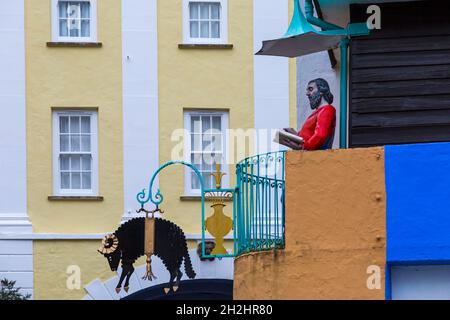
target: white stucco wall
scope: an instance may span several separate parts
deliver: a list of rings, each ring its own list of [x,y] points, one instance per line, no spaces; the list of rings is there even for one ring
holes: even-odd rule
[[[135,195],[144,188],[148,188],[149,178],[157,169],[159,164],[158,145],[159,141],[158,126],[158,68],[157,11],[157,0],[122,0],[122,39],[123,95],[124,169],[124,219],[132,218],[138,205]]]
[[[260,139],[256,141],[255,155],[271,150],[277,150],[280,146],[272,142],[273,137],[270,136],[271,130],[287,127],[289,126],[289,63],[288,58],[281,57],[261,56],[254,55],[254,116],[255,114],[254,126]],[[254,0],[254,51],[255,53],[261,49],[263,40],[274,39],[281,37],[286,32],[289,23],[288,0],[275,1],[271,0]],[[268,130],[268,136],[262,134],[261,130]]]
[[[26,217],[27,207],[26,200],[27,196],[26,189],[26,134],[25,111],[25,66],[24,21],[24,0],[13,1],[7,0],[0,0],[0,43],[1,47],[0,54],[0,110],[1,114],[0,123],[0,220],[15,218],[19,220]]]
[[[16,282],[16,287],[22,288],[21,293],[33,293],[33,267],[32,240],[2,240],[2,235],[27,233],[31,231],[31,224],[27,215],[26,161],[26,147],[25,70],[24,0],[0,0],[0,136],[0,279],[6,278]]]
[[[300,57],[297,60],[297,126],[299,131],[300,129],[307,118],[312,112],[306,94],[306,88],[309,81],[318,78],[323,78],[329,83],[331,92],[334,96],[333,106],[337,109],[336,118],[337,116],[335,137],[333,145],[333,148],[339,148],[339,129],[340,123],[339,119],[340,105],[340,74],[339,76],[340,68],[338,64],[334,70],[331,66],[327,51]],[[334,50],[337,52],[336,57],[339,58],[339,50]]]

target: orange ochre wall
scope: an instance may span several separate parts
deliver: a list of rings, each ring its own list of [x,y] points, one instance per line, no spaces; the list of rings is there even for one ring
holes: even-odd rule
[[[384,271],[386,258],[386,235],[384,153],[383,147],[354,149],[307,152],[288,151],[286,161],[286,249],[281,250],[249,254],[236,258],[234,276],[234,299],[385,299]],[[374,274],[368,272],[368,268],[375,268],[380,267],[380,288],[373,288]],[[371,286],[367,285],[368,279]]]

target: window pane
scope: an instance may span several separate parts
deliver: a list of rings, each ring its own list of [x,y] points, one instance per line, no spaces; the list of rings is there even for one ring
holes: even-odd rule
[[[79,37],[80,35],[81,23],[80,24],[81,12],[81,4],[79,3],[71,3],[70,2],[68,11],[69,23],[69,35],[72,37]]]
[[[203,115],[191,115],[190,119],[191,131],[191,149],[190,160],[197,168],[200,172],[206,188],[215,188],[215,180],[211,175],[216,169],[216,163],[222,163],[223,159],[223,142],[224,136],[222,132],[225,128],[222,127],[222,116],[218,114]],[[190,178],[189,185],[192,191],[200,189],[200,182],[196,176],[195,173],[191,172],[189,178]],[[203,153],[198,153],[200,151]]]
[[[200,27],[200,37],[203,38],[209,38],[209,22],[205,21],[207,22],[202,21]]]
[[[82,173],[82,189],[91,189],[91,173],[89,172],[85,173]]]
[[[212,170],[215,171],[216,169],[215,167],[217,163],[221,163],[223,162],[222,159],[222,153],[220,152],[215,152],[212,156],[212,161],[211,166],[212,164]]]
[[[202,145],[202,151],[206,152],[210,152],[214,150],[213,147],[212,140],[212,136],[210,135],[205,135],[203,136]]]
[[[203,174],[202,172],[203,183],[204,181],[204,187],[207,188],[211,188],[212,186],[212,178],[211,173],[207,172],[209,173],[204,172]]]
[[[68,133],[69,131],[69,118],[65,116],[63,116],[59,118],[60,120],[60,133]]]
[[[70,189],[70,173],[61,173],[61,189]]]
[[[200,18],[203,19],[209,19],[209,7],[210,5],[206,3],[201,3],[200,6]]]
[[[200,182],[195,172],[191,172],[191,188],[195,190],[201,189],[200,188]]]
[[[79,173],[71,173],[71,189],[80,189],[81,187],[81,174]]]
[[[203,154],[202,158],[203,162],[202,166],[202,170],[210,172],[212,172],[213,168],[213,166],[212,164],[214,163],[213,158],[211,155],[212,154]]]
[[[211,4],[211,19],[220,19],[220,4],[218,3],[214,4]]]
[[[85,117],[81,117],[81,133],[90,133],[90,117],[89,117],[83,116]]]
[[[82,20],[81,23],[81,36],[84,37],[90,37],[90,21],[88,20]]]
[[[70,116],[70,132],[73,133],[79,133],[80,131],[80,117],[76,117],[72,116],[71,118]]]
[[[69,9],[68,14],[69,18],[74,19],[79,19],[81,15],[80,13],[81,9],[80,7],[80,3],[72,3],[69,5]]]
[[[221,131],[221,117],[219,116],[213,116],[212,119],[212,125],[213,129],[215,129]]]
[[[59,22],[59,36],[63,37],[67,37],[68,35],[68,20],[64,19],[61,19]]]
[[[207,131],[211,129],[211,117],[209,116],[203,116],[202,119],[202,132],[204,133],[209,132]]]
[[[67,13],[68,3],[64,1],[60,1],[58,4],[59,10],[59,18],[67,18]]]
[[[87,152],[91,151],[91,144],[90,135],[82,135],[81,138],[81,151],[86,152]]]
[[[80,136],[78,135],[72,135],[70,136],[71,150],[69,151],[75,152],[80,151]]]
[[[216,134],[212,136],[212,143],[214,146],[214,150],[219,151],[223,150],[222,149],[222,135],[218,134]]]
[[[79,37],[79,28],[76,24],[74,27],[74,21],[75,23],[78,21],[73,20],[69,20],[69,25],[70,31],[69,33],[70,37]]]
[[[78,155],[72,155],[71,158],[71,171],[80,171],[81,169],[81,157]]]
[[[191,134],[191,150],[194,151],[201,151],[201,134]]]
[[[85,171],[90,171],[91,169],[91,156],[89,155],[82,155],[82,170]]]
[[[191,132],[196,133],[200,133],[200,117],[198,116],[192,116],[191,119]]]
[[[211,22],[211,38],[220,38],[220,22]]]
[[[69,170],[69,156],[67,155],[61,155],[60,158],[60,170],[66,171]]]
[[[61,152],[65,152],[69,151],[69,135],[61,135],[60,138],[60,150]]]
[[[81,18],[85,18],[89,19],[90,17],[90,2],[82,2],[81,5]]]
[[[199,4],[197,3],[190,3],[189,7],[190,9],[190,19],[198,19],[199,17],[199,13],[198,15],[199,9]]]
[[[199,36],[199,23],[197,22],[190,22],[190,37],[193,38],[198,38]]]
[[[195,166],[198,170],[202,170],[202,154],[196,153],[195,154],[191,154],[191,163],[195,165]]]

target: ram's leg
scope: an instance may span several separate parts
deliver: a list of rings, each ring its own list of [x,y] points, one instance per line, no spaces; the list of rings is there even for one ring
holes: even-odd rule
[[[125,292],[127,292],[128,294],[129,288],[129,282],[130,278],[134,271],[135,270],[132,264],[129,264],[128,267],[128,271],[125,281],[124,288]]]
[[[119,293],[121,291],[122,283],[124,279],[128,272],[128,268],[126,268],[126,265],[122,264],[122,271],[119,282],[116,287],[116,293]]]
[[[165,288],[164,289],[165,293],[167,294],[170,290],[174,291],[173,287],[175,276],[176,278],[177,273],[176,268],[174,272],[174,270],[170,270],[170,274],[169,287]]]
[[[173,287],[173,291],[176,292],[178,290],[182,276],[183,276],[183,272],[182,274],[181,269],[178,269],[176,280],[176,282],[174,286]]]

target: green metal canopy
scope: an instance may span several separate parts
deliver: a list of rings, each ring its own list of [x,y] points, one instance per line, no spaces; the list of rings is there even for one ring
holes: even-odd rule
[[[308,21],[300,8],[300,4],[298,0],[294,0],[294,13],[288,30],[282,38],[263,41],[262,49],[255,54],[260,55],[264,55],[288,57],[296,57],[327,50],[332,49],[337,47],[342,39],[351,35],[355,35],[368,34],[368,30],[365,24],[352,24],[346,29],[325,22],[315,18],[316,22],[321,22],[320,26],[324,29],[329,29],[325,31],[317,31]],[[307,13],[312,13],[311,9],[307,8]],[[304,6],[308,6],[309,0]]]

